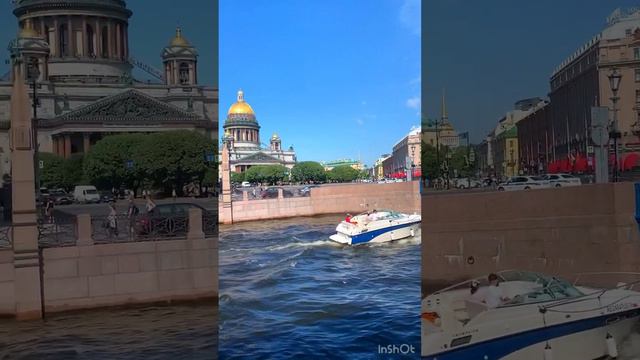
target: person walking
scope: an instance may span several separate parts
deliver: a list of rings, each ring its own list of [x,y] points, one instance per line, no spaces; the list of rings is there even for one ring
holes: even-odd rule
[[[146,210],[148,214],[152,215],[156,206],[156,204],[151,198],[151,196],[147,196],[146,206]]]
[[[112,201],[109,204],[109,210],[110,210],[109,214],[107,218],[107,225],[109,238],[117,237],[118,235],[117,222],[117,212],[115,207],[115,203],[116,202]]]
[[[46,202],[45,209],[45,213],[47,220],[49,223],[53,223],[53,219],[54,202],[52,198],[50,197],[48,197]]]
[[[129,223],[129,234],[132,235],[134,234],[135,225],[136,217],[139,213],[139,209],[135,204],[133,199],[129,197],[129,203],[127,212],[127,216]]]
[[[176,202],[177,196],[175,188],[172,191],[172,197],[174,202]]]

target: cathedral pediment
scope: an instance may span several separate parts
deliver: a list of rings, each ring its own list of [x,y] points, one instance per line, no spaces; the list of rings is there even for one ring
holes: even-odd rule
[[[263,152],[256,152],[256,153],[249,155],[238,160],[237,162],[249,162],[270,163],[281,163],[281,160],[272,156],[269,155]]]
[[[115,120],[130,120],[135,123],[136,120],[155,120],[159,121],[166,120],[196,120],[201,119],[199,116],[153,98],[137,90],[131,89],[118,94],[103,98],[93,103],[79,108],[57,117],[56,120],[100,120],[104,121]]]

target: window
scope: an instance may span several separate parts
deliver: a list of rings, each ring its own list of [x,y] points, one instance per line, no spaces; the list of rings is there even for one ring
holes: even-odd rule
[[[640,90],[635,90],[635,101],[636,103],[640,103]]]
[[[87,50],[86,54],[91,57],[95,57],[94,37],[94,33],[93,28],[88,23],[86,28],[87,38]]]
[[[67,25],[63,24],[59,26],[59,50],[60,56],[68,56],[69,45],[68,42],[68,32]]]
[[[102,34],[101,55],[104,59],[108,57],[108,29],[105,25],[102,29]]]
[[[179,67],[179,76],[180,84],[184,85],[189,84],[189,65],[186,63],[181,63]]]
[[[630,36],[632,34],[632,30],[629,28],[627,29],[625,29],[625,34],[626,36]]]
[[[633,49],[634,55],[634,59],[639,60],[640,58],[640,48],[635,48]]]

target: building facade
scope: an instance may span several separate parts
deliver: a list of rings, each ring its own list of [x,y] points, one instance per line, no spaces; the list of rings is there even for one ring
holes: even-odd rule
[[[376,160],[373,167],[374,171],[373,176],[376,179],[382,179],[385,177],[384,168],[384,161],[390,157],[392,155],[388,154],[383,154],[377,159]]]
[[[49,152],[67,158],[75,154],[84,154],[100,139],[110,134],[140,132],[144,133],[183,129],[197,131],[207,135],[214,141],[217,137],[217,111],[218,93],[217,89],[198,84],[197,60],[199,52],[187,41],[179,28],[162,51],[161,59],[165,72],[154,70],[131,56],[128,37],[129,20],[133,14],[122,0],[79,0],[71,1],[17,0],[15,4],[14,14],[18,23],[18,36],[10,45],[11,56],[26,58],[24,65],[30,76],[29,81],[35,88],[37,99],[36,116],[38,148],[40,152]],[[9,129],[10,117],[9,101],[12,87],[11,74],[0,79],[0,174],[10,173]],[[131,74],[135,65],[155,76],[155,81],[138,81]]]
[[[592,157],[588,152],[593,143],[590,135],[592,105],[612,108],[612,92],[608,77],[615,68],[622,76],[618,96],[618,128],[622,135],[618,141],[622,162],[629,155],[640,151],[640,17],[640,10],[634,9],[623,11],[618,8],[607,20],[607,26],[598,34],[557,67],[550,78],[550,98],[552,105],[550,133],[552,151],[549,163],[556,163],[568,158]],[[611,153],[613,153],[613,142],[611,142]]]
[[[340,159],[338,160],[331,161],[325,162],[323,162],[320,164],[324,167],[325,171],[329,171],[336,167],[341,166],[349,166],[352,168],[360,171],[365,169],[365,167],[360,161],[351,159]]]
[[[552,122],[552,103],[546,103],[545,105],[535,110],[517,123],[518,144],[518,148],[520,167],[526,174],[542,174],[548,172],[548,165],[552,159],[552,132],[550,131]]]
[[[414,177],[418,177],[421,167],[421,141],[422,137],[420,128],[413,129],[393,146],[391,155],[382,161],[384,177],[390,177],[394,174],[398,175],[402,173],[405,173],[411,169],[414,169]]]
[[[288,168],[292,168],[296,163],[296,153],[291,145],[287,150],[283,150],[281,138],[275,133],[271,136],[268,147],[263,147],[260,138],[260,127],[253,109],[244,99],[244,92],[240,89],[237,93],[237,101],[231,105],[227,113],[227,117],[223,126],[225,133],[223,140],[229,144],[230,167],[232,172],[243,172],[252,166],[259,165],[282,165]],[[222,156],[221,151],[219,156]]]

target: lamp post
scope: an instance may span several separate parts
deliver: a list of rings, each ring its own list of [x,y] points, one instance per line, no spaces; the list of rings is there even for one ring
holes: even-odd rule
[[[447,189],[450,189],[450,165],[452,156],[447,146],[446,159],[446,177]]]
[[[618,140],[621,134],[618,129],[617,116],[617,103],[620,98],[617,95],[619,88],[621,80],[622,75],[618,73],[617,69],[614,68],[608,77],[609,78],[610,86],[612,92],[612,96],[610,99],[612,102],[613,119],[609,134],[610,139],[613,138],[614,146],[614,157],[613,178],[613,182],[618,182]]]
[[[413,180],[413,171],[415,166],[414,164],[414,160],[415,146],[413,143],[410,148],[411,152],[410,165],[408,170],[410,171],[410,176],[409,174],[408,180],[411,181]]]
[[[513,154],[514,156],[514,150],[512,149],[510,149],[510,155],[509,168],[511,169],[509,177],[510,176],[515,176],[515,166],[514,159]]]
[[[38,104],[37,91],[37,81],[40,76],[40,74],[37,63],[29,62],[27,65],[27,78],[31,83],[33,89],[32,96],[32,107],[33,111],[32,122],[32,132],[34,151],[33,157],[34,161],[34,180],[36,194],[39,194],[40,185],[39,174],[39,168],[38,153],[39,149],[38,136],[37,109]]]

